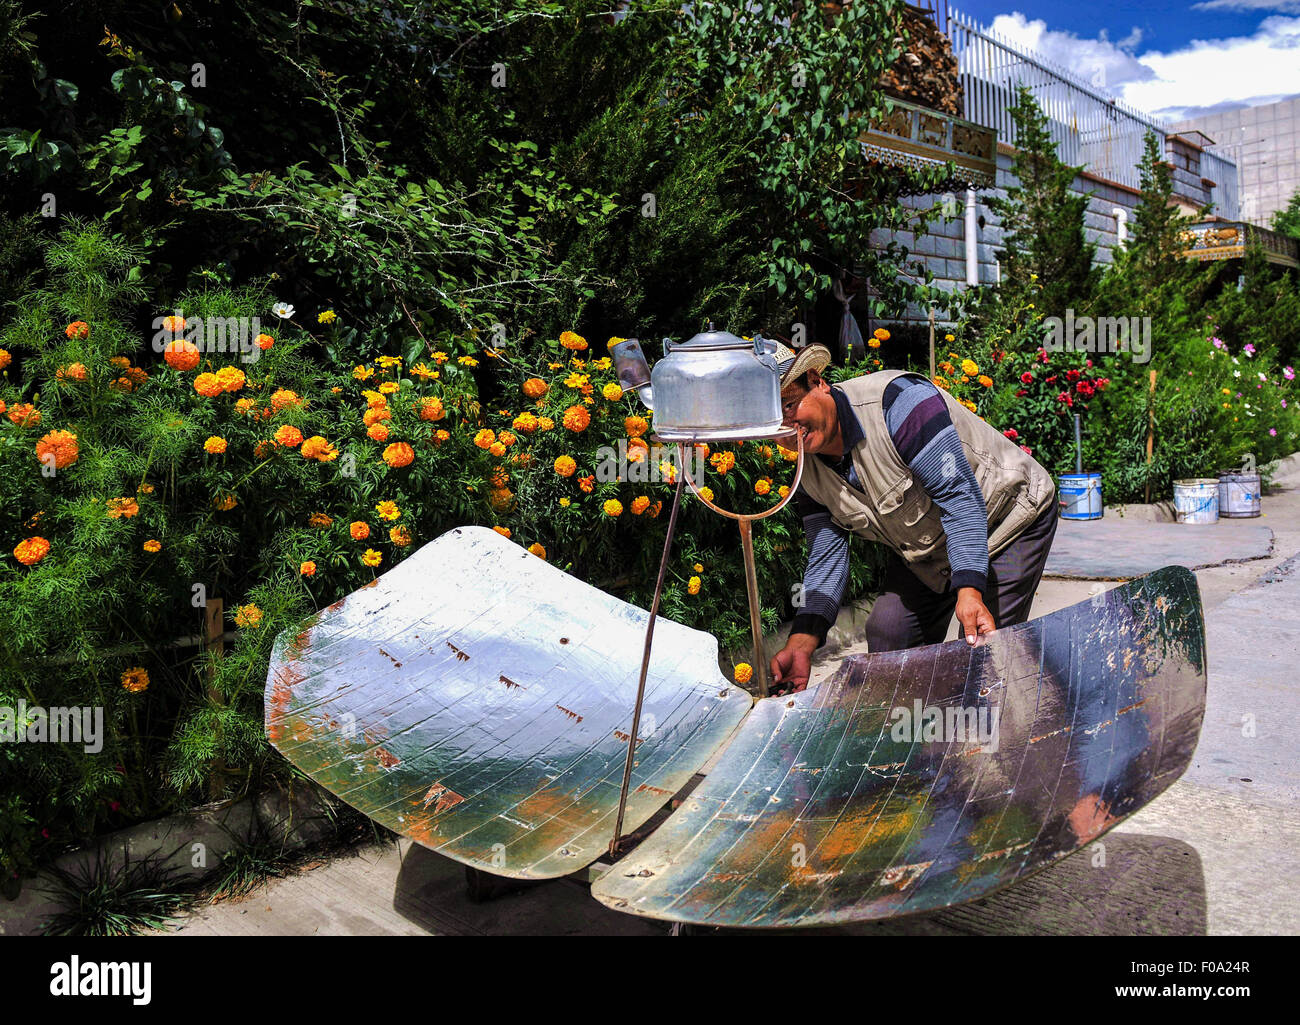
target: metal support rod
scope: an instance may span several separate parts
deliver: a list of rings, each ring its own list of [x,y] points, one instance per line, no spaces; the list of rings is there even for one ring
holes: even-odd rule
[[[738,522],[742,545],[753,647],[753,671],[758,683],[760,699],[768,696],[767,668],[762,641],[762,633],[759,598],[752,540],[752,519],[742,517]]]
[[[1081,419],[1080,414],[1074,414],[1074,430],[1076,453],[1076,473],[1082,474],[1081,435]]]
[[[687,474],[683,465],[677,480],[658,574],[647,626],[636,699],[630,733],[614,833],[609,845],[610,857],[616,857],[619,845],[634,761],[655,624],[663,589],[678,512]]]

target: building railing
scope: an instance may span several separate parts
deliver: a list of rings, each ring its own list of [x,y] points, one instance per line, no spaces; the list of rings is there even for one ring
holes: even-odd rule
[[[859,136],[860,153],[864,161],[890,166],[920,169],[941,167],[951,163],[955,165],[955,173],[948,184],[958,187],[992,187],[996,180],[996,133],[987,127],[891,98],[892,111],[869,123]]]
[[[1245,257],[1249,244],[1259,244],[1268,262],[1293,268],[1300,267],[1300,241],[1269,229],[1243,222],[1212,221],[1191,225],[1182,233],[1183,242],[1187,247],[1183,254],[1185,258],[1200,261],[1215,261]]]
[[[1208,149],[1201,153],[1201,172],[1204,178],[1214,182],[1210,190],[1211,201],[1214,205],[1211,214],[1216,217],[1235,222],[1242,214],[1239,203],[1239,185],[1238,166],[1235,160]]]

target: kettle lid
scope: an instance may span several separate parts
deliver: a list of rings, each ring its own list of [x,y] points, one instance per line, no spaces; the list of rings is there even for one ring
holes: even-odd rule
[[[698,350],[711,349],[753,348],[753,343],[726,331],[712,329],[710,324],[710,330],[699,333],[682,343],[673,345],[672,349],[687,348]]]

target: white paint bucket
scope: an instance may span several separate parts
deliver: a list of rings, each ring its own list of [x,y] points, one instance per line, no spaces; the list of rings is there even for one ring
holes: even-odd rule
[[[1261,516],[1261,485],[1259,473],[1221,473],[1219,477],[1218,489],[1219,495],[1219,513],[1221,517],[1232,518],[1246,518]]]
[[[1217,478],[1191,478],[1174,481],[1174,503],[1177,522],[1192,524],[1215,524],[1219,517],[1219,482]]]

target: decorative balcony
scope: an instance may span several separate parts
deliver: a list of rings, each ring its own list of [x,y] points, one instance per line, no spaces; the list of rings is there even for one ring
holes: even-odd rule
[[[955,170],[939,188],[992,187],[996,180],[997,134],[995,130],[949,115],[898,100],[890,100],[893,110],[870,123],[859,136],[860,153],[864,161],[889,167],[923,169],[955,165]]]
[[[1259,243],[1268,262],[1292,268],[1300,268],[1300,241],[1266,228],[1239,221],[1207,221],[1190,226],[1182,235],[1187,246],[1182,255],[1187,258],[1200,261],[1227,260],[1245,257],[1248,245]]]

